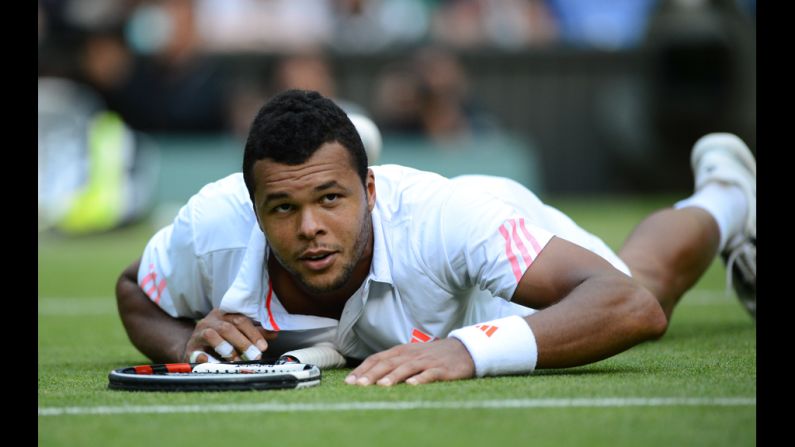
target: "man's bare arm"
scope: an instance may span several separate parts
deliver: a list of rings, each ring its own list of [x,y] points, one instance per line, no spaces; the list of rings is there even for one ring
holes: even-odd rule
[[[135,347],[154,362],[171,362],[184,361],[186,345],[194,330],[195,325],[194,321],[187,319],[177,319],[170,316],[148,298],[137,282],[137,275],[140,259],[133,263],[122,272],[116,284],[116,294],[118,311],[129,338]]]
[[[234,361],[241,360],[242,353],[247,353],[249,360],[259,359],[268,346],[267,340],[275,338],[276,333],[270,333],[260,326],[256,326],[252,320],[240,314],[226,314],[215,308],[202,319],[196,322],[190,319],[172,317],[151,301],[137,283],[137,273],[140,263],[140,259],[124,270],[117,283],[116,290],[118,311],[129,338],[135,347],[154,362],[181,362],[188,361],[192,352],[198,350],[210,353],[221,343],[228,342],[234,348],[224,359]],[[206,361],[207,357],[203,354],[196,359],[200,362]]]
[[[559,238],[553,238],[521,280],[511,300],[541,310],[525,318],[534,333],[538,349],[537,368],[557,368],[578,366],[607,358],[644,341],[662,336],[667,327],[667,319],[657,299],[635,280],[623,274],[602,258],[583,248]]]
[[[597,361],[619,353],[643,341],[661,336],[667,325],[666,317],[656,298],[636,281],[617,270],[605,260],[583,248],[559,238],[553,238],[522,277],[512,299],[517,303],[541,310],[524,318],[533,333],[537,347],[536,368],[557,368],[577,366]],[[400,345],[369,357],[346,378],[346,383],[364,385],[375,384],[390,385],[404,381],[413,384],[472,377],[476,374],[473,360],[462,343],[453,337],[427,343]]]

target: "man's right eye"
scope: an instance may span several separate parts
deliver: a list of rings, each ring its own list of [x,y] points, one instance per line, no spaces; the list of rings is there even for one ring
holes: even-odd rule
[[[292,206],[288,204],[282,204],[275,206],[272,210],[273,212],[280,213],[284,213],[288,212],[292,210]]]

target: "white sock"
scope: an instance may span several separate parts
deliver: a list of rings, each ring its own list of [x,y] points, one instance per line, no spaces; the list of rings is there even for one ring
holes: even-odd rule
[[[718,252],[723,251],[728,240],[735,235],[743,231],[748,211],[748,205],[745,195],[739,186],[719,182],[710,182],[687,199],[675,203],[674,208],[679,209],[686,207],[699,207],[710,213],[717,222],[720,232],[720,242]]]

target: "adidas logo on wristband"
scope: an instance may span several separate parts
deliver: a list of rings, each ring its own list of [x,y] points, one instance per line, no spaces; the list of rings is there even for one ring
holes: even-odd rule
[[[516,316],[510,316],[495,320],[461,328],[450,332],[449,336],[457,339],[463,343],[472,357],[474,362],[477,376],[529,373],[535,369],[537,358],[537,347],[535,337],[530,327],[523,318]]]

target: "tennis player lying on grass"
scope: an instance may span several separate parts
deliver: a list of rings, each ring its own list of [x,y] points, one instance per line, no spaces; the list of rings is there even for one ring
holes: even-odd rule
[[[365,150],[354,126],[341,109],[318,93],[292,90],[276,96],[256,114],[245,148],[242,171],[205,186],[182,208],[174,222],[153,235],[140,258],[122,273],[117,285],[118,309],[132,343],[153,361],[206,361],[211,354],[228,360],[251,359],[330,341],[346,357],[365,360],[344,380],[350,384],[417,384],[487,375],[526,374],[537,368],[573,367],[601,360],[664,334],[679,298],[698,280],[717,254],[723,255],[741,301],[755,319],[756,249],[756,162],[743,142],[731,134],[710,134],[697,141],[692,155],[697,187],[694,196],[649,216],[634,230],[617,256],[602,242],[517,183],[498,177],[466,176],[451,179],[397,165],[368,166]]]

